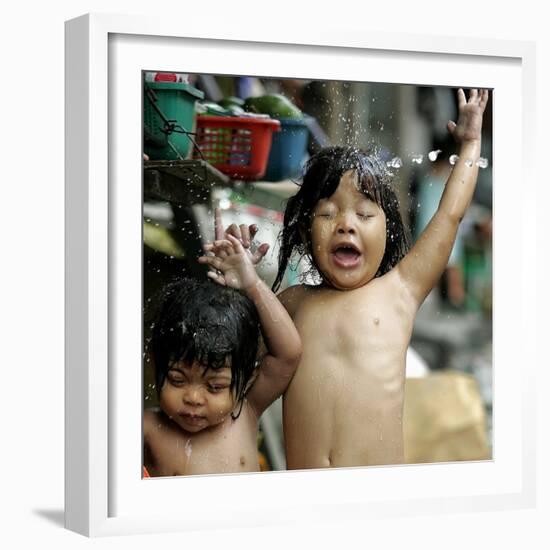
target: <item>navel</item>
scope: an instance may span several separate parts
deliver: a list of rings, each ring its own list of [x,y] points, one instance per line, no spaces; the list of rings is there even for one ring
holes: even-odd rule
[[[240,458],[240,463],[241,465],[245,465],[245,458],[246,457],[242,456]]]

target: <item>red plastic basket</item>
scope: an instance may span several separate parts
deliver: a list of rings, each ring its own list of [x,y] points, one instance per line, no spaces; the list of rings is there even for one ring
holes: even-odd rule
[[[261,178],[265,173],[272,140],[272,133],[280,130],[280,122],[276,120],[259,118],[220,116],[198,115],[195,141],[203,156],[195,149],[193,155],[195,159],[203,158],[223,173],[235,179],[252,180]]]

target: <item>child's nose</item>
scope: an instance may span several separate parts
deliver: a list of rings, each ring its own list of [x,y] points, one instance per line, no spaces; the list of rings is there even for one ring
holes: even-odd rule
[[[184,394],[183,397],[184,402],[191,406],[195,406],[202,405],[204,400],[203,397],[202,392],[199,388],[190,386]]]
[[[355,233],[355,227],[353,221],[353,217],[349,214],[344,214],[339,217],[337,228],[337,232],[340,234],[344,234],[348,233],[353,234]]]

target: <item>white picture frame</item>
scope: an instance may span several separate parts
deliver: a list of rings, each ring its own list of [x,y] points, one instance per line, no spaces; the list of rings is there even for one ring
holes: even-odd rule
[[[66,22],[66,465],[65,518],[67,528],[89,536],[209,529],[212,525],[200,515],[206,505],[217,518],[217,528],[417,514],[525,508],[535,506],[535,361],[534,349],[535,289],[524,272],[509,273],[506,250],[520,251],[522,263],[535,264],[534,244],[527,239],[537,223],[528,210],[527,193],[517,193],[517,185],[532,185],[532,143],[528,129],[534,126],[535,47],[533,43],[479,39],[464,41],[454,38],[290,27],[273,30],[262,28],[222,29],[197,19],[190,28],[167,18],[103,15],[88,15]],[[200,476],[142,481],[141,476],[141,308],[141,70],[153,69],[194,73],[254,74],[460,86],[474,85],[494,89],[494,363],[494,452],[492,461],[479,462],[215,476]],[[193,497],[194,506],[182,515],[177,506],[182,491]],[[515,231],[507,220],[512,212],[524,232]],[[231,514],[222,503],[231,498]],[[513,276],[515,292],[507,292]]]

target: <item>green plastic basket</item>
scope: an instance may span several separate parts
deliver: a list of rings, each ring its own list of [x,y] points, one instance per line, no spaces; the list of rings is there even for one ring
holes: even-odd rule
[[[204,99],[204,93],[187,83],[169,82],[144,82],[144,151],[151,160],[177,160],[187,158],[190,150],[191,140],[187,133],[193,132],[196,99]]]

